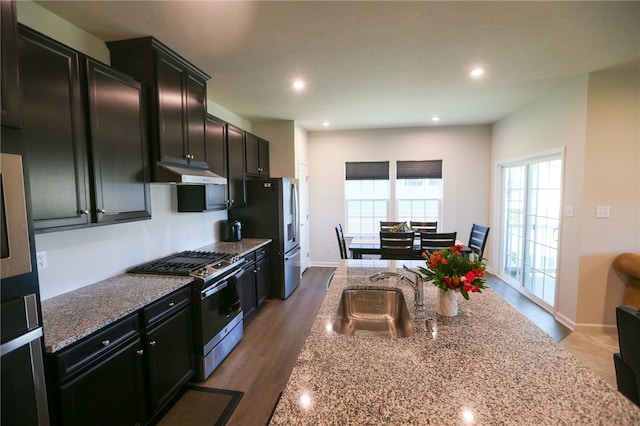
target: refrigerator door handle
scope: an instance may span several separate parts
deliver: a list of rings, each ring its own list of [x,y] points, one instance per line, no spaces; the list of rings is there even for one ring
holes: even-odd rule
[[[291,205],[293,217],[293,241],[297,241],[298,235],[298,207],[299,209],[298,200],[298,194],[297,187],[293,181],[291,184]]]
[[[297,246],[297,247],[287,254],[285,256],[285,261],[288,261],[294,258],[300,251],[301,250],[299,246]]]

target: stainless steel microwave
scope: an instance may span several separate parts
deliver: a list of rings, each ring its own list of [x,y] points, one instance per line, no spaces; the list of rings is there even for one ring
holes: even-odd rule
[[[32,270],[26,209],[25,191],[22,160],[20,155],[0,153],[0,228],[1,251],[0,262],[0,277],[3,279],[31,272]]]

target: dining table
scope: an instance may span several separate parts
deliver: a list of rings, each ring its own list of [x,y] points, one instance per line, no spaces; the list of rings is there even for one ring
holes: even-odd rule
[[[363,236],[347,237],[345,238],[351,240],[347,245],[353,259],[362,259],[364,255],[381,255],[380,239],[378,235],[361,235]],[[419,234],[416,234],[416,238],[414,240],[414,259],[420,259],[423,251],[421,247]],[[471,252],[471,249],[457,239],[455,244],[463,246],[462,252]]]

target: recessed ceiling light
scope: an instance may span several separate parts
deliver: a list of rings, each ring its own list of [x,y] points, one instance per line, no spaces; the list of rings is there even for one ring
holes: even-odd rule
[[[326,121],[325,120],[322,124],[322,126],[326,127],[330,126],[330,122]]]
[[[440,117],[438,116],[433,116],[432,119],[433,122],[437,122],[440,121]]]
[[[306,85],[306,84],[304,81],[300,80],[295,80],[292,84],[293,89],[297,91],[300,91],[304,89]]]
[[[476,67],[471,70],[470,75],[471,77],[478,78],[484,75],[485,71],[484,69],[480,67]]]

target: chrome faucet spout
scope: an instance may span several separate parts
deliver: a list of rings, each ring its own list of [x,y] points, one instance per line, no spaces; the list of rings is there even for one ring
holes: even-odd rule
[[[398,278],[412,289],[414,293],[414,309],[421,310],[425,308],[423,285],[419,278],[419,274],[405,267],[405,269],[412,273],[416,274],[415,282],[400,273],[388,271],[382,272],[378,272],[370,275],[368,279],[375,282],[387,278],[394,277]]]

